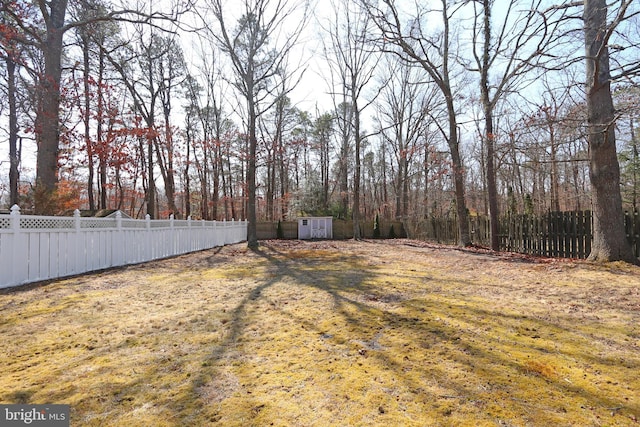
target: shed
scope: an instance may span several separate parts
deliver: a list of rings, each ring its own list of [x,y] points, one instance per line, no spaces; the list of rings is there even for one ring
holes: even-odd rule
[[[333,217],[302,217],[298,219],[298,239],[333,239]]]
[[[111,209],[99,209],[97,210],[79,210],[80,214],[80,217],[87,218],[115,218],[117,213],[120,212],[122,218],[131,219],[133,218],[121,210]],[[74,216],[74,210],[68,210],[61,215],[63,216]]]

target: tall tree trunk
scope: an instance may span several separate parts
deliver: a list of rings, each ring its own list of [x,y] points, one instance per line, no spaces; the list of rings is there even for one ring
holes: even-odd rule
[[[593,195],[594,223],[594,234],[592,248],[589,259],[595,261],[615,261],[620,260],[632,263],[638,263],[626,238],[623,219],[622,201],[619,184],[620,178],[620,170],[617,156],[615,136],[615,113],[611,94],[610,81],[609,55],[607,45],[607,6],[605,0],[584,0],[584,19],[586,58],[588,133],[590,168],[590,177]]]
[[[499,251],[499,231],[498,224],[499,218],[498,197],[495,166],[495,138],[493,126],[493,116],[492,111],[485,106],[485,124],[487,151],[486,167],[487,173],[487,187],[490,221],[491,245],[491,249],[495,251]]]
[[[350,126],[350,121],[347,121],[346,114],[346,103],[345,106],[340,120],[342,120],[344,128],[342,130],[342,140],[339,163],[340,185],[341,211],[340,217],[341,215],[346,221],[348,212],[349,204],[348,172],[349,139],[349,135],[347,130],[347,126]]]
[[[355,95],[352,102],[354,131],[355,141],[355,157],[354,172],[353,195],[353,210],[352,214],[353,222],[353,237],[357,240],[361,239],[360,226],[360,218],[361,214],[360,209],[360,192],[361,170],[361,147],[360,122],[360,112]],[[355,76],[352,83],[354,88],[356,87]]]
[[[67,4],[67,0],[52,0],[48,2],[39,0],[39,5],[45,18],[46,33],[42,43],[42,50],[44,62],[44,73],[39,80],[40,102],[37,113],[37,143],[38,147],[36,173],[35,210],[37,214],[52,213],[56,210],[53,199],[58,180],[59,124],[60,92],[60,86],[62,70],[61,63],[63,44],[64,26]]]
[[[553,124],[550,127],[550,151],[551,149],[550,158],[550,164],[551,172],[550,170],[551,190],[551,209],[554,211],[560,211],[560,185],[559,181],[560,177],[559,175],[557,153],[558,149],[557,144],[555,140],[555,132],[553,129]]]
[[[322,210],[325,211],[328,209],[329,201],[329,140],[331,133],[331,129],[333,118],[326,114],[324,114],[317,118],[315,124],[316,129],[315,130],[318,141],[320,158],[321,176],[322,189],[321,204]]]
[[[265,198],[266,210],[265,215],[267,221],[273,221],[274,203],[275,180],[276,182],[275,173],[276,166],[275,163],[275,154],[277,150],[273,145],[271,150],[267,150],[266,165],[267,172]],[[273,143],[275,144],[275,140]]]
[[[248,222],[247,233],[247,244],[249,248],[254,249],[258,247],[257,231],[256,196],[256,159],[257,149],[256,120],[257,116],[255,102],[252,98],[248,100],[249,128],[249,141],[246,178],[247,176],[247,196],[246,213]],[[253,87],[249,86],[247,92],[253,94]]]
[[[194,146],[194,160],[200,183],[200,191],[201,195],[200,206],[200,214],[201,218],[205,220],[209,220],[208,205],[208,191],[207,182],[208,178],[207,167],[207,158],[206,153],[203,152],[203,160],[202,162],[199,160],[197,151]],[[212,219],[216,219],[215,217]]]
[[[10,168],[9,172],[10,188],[10,206],[19,205],[19,173],[20,153],[18,149],[18,128],[17,111],[16,88],[16,64],[11,55],[7,55],[6,61],[7,73],[9,113],[9,148]]]
[[[147,122],[148,129],[147,130],[147,171],[148,177],[147,193],[146,197],[147,201],[147,214],[153,220],[156,216],[156,209],[155,196],[156,188],[153,173],[154,168],[153,165],[153,142],[155,137],[153,134],[153,116]]]
[[[217,219],[218,213],[218,204],[220,196],[220,187],[222,186],[223,195],[225,192],[224,169],[224,165],[222,153],[222,149],[219,143],[217,143],[214,149],[211,174],[213,182],[211,201],[212,205],[211,210],[211,216],[213,219]]]
[[[481,76],[481,95],[485,119],[485,140],[487,145],[486,156],[486,176],[490,221],[491,245],[492,250],[499,251],[498,220],[499,222],[498,200],[495,165],[495,136],[493,122],[493,105],[490,98],[489,77],[491,38],[491,7],[490,0],[484,0],[483,9],[483,21],[484,37]]]
[[[396,133],[398,156],[398,166],[397,176],[395,184],[395,219],[402,219],[404,214],[403,209],[404,191],[404,182],[405,176],[404,171],[404,167],[406,159],[406,153],[403,136],[402,127],[402,122],[400,119],[398,125],[399,129]]]
[[[638,184],[638,147],[636,139],[635,130],[635,125],[634,118],[630,116],[630,126],[632,150],[632,204],[634,212],[637,211],[638,196],[637,192]]]
[[[386,147],[382,146],[380,153],[381,155],[382,175],[382,179],[381,184],[382,188],[381,190],[382,194],[381,195],[382,199],[380,204],[383,208],[382,209],[382,215],[384,219],[388,219],[389,215],[388,208],[388,200],[387,177],[387,172],[386,151]]]
[[[155,141],[156,156],[165,188],[165,194],[167,198],[168,209],[176,218],[180,218],[181,216],[175,200],[176,197],[175,172],[173,165],[173,132],[169,124],[169,115],[166,111],[164,115],[165,125],[165,129],[164,129],[166,145],[166,157],[163,155],[158,138],[155,138],[154,143]]]
[[[459,146],[457,125],[455,109],[452,95],[447,96],[447,109],[449,117],[449,134],[448,143],[452,160],[453,176],[455,195],[458,232],[458,245],[463,247],[470,246],[471,242],[469,230],[468,215],[465,198],[465,174],[459,150]]]
[[[105,138],[104,131],[105,109],[105,89],[103,84],[104,80],[105,66],[105,52],[101,49],[99,55],[98,76],[98,80],[96,92],[97,104],[96,142],[98,146],[99,174],[100,192],[100,209],[108,209],[107,200],[107,189],[108,185],[107,178],[107,172],[109,160],[109,155],[110,147],[107,145],[111,142],[111,138]],[[113,126],[113,118],[108,114],[109,119],[107,134],[111,133]]]
[[[84,136],[87,154],[87,165],[88,169],[87,186],[87,193],[90,211],[96,209],[94,194],[94,177],[95,173],[94,160],[94,145],[91,139],[91,128],[90,124],[91,108],[90,83],[89,85],[90,73],[89,38],[84,31],[81,38],[82,43],[84,71],[83,72],[84,104],[83,118],[84,130]]]
[[[191,215],[191,203],[190,182],[190,178],[191,150],[191,145],[192,143],[189,128],[186,131],[187,138],[186,139],[186,154],[184,172],[184,194],[185,192],[184,217],[188,219]]]

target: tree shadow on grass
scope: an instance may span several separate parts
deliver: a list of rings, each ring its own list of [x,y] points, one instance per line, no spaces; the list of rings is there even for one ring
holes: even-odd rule
[[[327,292],[333,297],[335,310],[343,314],[351,323],[358,323],[358,318],[342,308],[346,304],[351,304],[360,309],[366,309],[366,307],[341,295],[341,291],[358,292],[364,292],[363,284],[372,274],[362,269],[347,271],[339,267],[327,269],[327,258],[331,258],[325,252],[320,256],[313,256],[309,254],[303,258],[282,252],[273,246],[263,244],[251,253],[267,261],[267,268],[265,273],[246,294],[230,313],[229,320],[225,325],[226,331],[224,338],[218,343],[214,347],[202,364],[204,368],[193,380],[193,397],[197,399],[201,398],[203,387],[215,380],[215,376],[221,373],[215,369],[230,353],[234,352],[239,343],[239,339],[246,331],[252,320],[251,309],[263,299],[266,291],[287,279],[291,279],[302,287],[315,287]],[[244,398],[249,402],[244,407],[253,408],[259,407],[258,403],[249,403],[254,397],[249,394]],[[303,262],[307,269],[304,273],[296,271],[297,262]],[[309,271],[322,266],[323,270],[319,278]],[[356,264],[361,261],[359,256],[352,255],[349,262]],[[306,321],[306,326],[311,330],[318,326]],[[214,412],[209,420],[216,421],[219,416]],[[322,280],[322,285],[318,286],[317,280]],[[257,413],[247,413],[249,418]],[[340,254],[335,256],[340,259]]]
[[[248,273],[254,282],[227,314],[224,325],[224,335],[200,361],[201,368],[190,376],[190,390],[175,398],[159,397],[153,404],[167,409],[171,416],[166,425],[184,425],[204,410],[212,423],[220,420],[219,403],[231,395],[242,390],[243,407],[247,420],[256,419],[264,408],[265,396],[257,396],[242,388],[243,378],[233,378],[228,371],[234,362],[243,363],[243,349],[250,327],[257,327],[256,333],[265,332],[256,318],[258,306],[275,303],[270,292],[284,282],[295,283],[302,295],[309,290],[328,297],[335,324],[311,318],[290,310],[274,309],[278,316],[285,316],[309,331],[314,331],[317,343],[334,356],[352,358],[354,369],[376,368],[378,372],[394,377],[395,386],[387,379],[371,378],[370,383],[388,390],[409,390],[413,398],[445,425],[459,410],[480,417],[485,421],[508,420],[516,424],[528,423],[539,426],[543,421],[571,424],[570,416],[597,408],[600,416],[609,408],[624,408],[615,412],[640,412],[637,400],[624,401],[603,391],[592,381],[625,381],[606,372],[601,377],[591,372],[584,383],[566,381],[561,364],[566,363],[595,368],[615,365],[615,359],[590,351],[588,337],[560,322],[560,315],[543,320],[525,312],[505,311],[488,301],[469,299],[450,290],[470,284],[438,279],[423,271],[414,285],[424,290],[404,295],[391,290],[379,276],[384,272],[364,256],[298,243],[294,250],[283,250],[276,244],[267,243],[247,256],[256,256],[267,270],[261,275]],[[112,399],[118,411],[132,411],[139,403],[136,398],[150,375],[170,378],[166,370],[179,369],[185,362],[175,356],[170,363],[157,359],[158,366],[148,366],[149,372],[125,377],[113,388]],[[628,378],[637,383],[640,360],[636,357],[627,361]],[[345,375],[337,376],[328,394],[335,394],[339,385],[349,390],[350,385]],[[554,339],[575,342],[572,348],[553,348]],[[56,400],[63,401],[75,391],[70,387],[55,395]],[[563,399],[565,395],[586,408],[565,407]],[[599,336],[620,334],[603,323]],[[382,417],[390,413],[389,408],[382,405],[371,409]],[[208,384],[218,389],[217,395],[203,396]],[[405,271],[397,274],[404,281],[409,281],[412,275]],[[17,401],[31,398],[17,391],[14,397]],[[86,354],[86,364],[96,356],[95,352]],[[292,342],[305,350],[309,342]],[[555,401],[545,398],[545,392],[557,396]],[[340,408],[335,408],[335,420],[341,419]],[[98,355],[107,356],[110,349],[103,348]]]
[[[509,343],[493,333],[481,332],[495,325],[511,325],[526,321],[534,330],[553,330],[575,341],[582,338],[568,327],[523,314],[512,314],[476,306],[458,307],[460,311],[450,310],[460,302],[454,297],[449,297],[446,308],[439,306],[443,299],[421,301],[422,307],[412,307],[412,302],[384,298],[386,289],[369,281],[379,274],[358,255],[322,253],[316,256],[303,245],[296,246],[305,254],[282,251],[275,245],[266,245],[254,253],[268,261],[270,278],[260,281],[234,310],[229,331],[224,341],[209,357],[211,364],[216,364],[227,350],[238,340],[247,324],[247,308],[262,298],[266,290],[287,278],[303,288],[310,288],[331,295],[333,312],[351,327],[348,331],[326,330],[308,319],[287,314],[308,330],[315,330],[319,338],[329,345],[333,339],[343,343],[356,343],[363,348],[355,357],[361,356],[374,361],[384,370],[393,373],[407,390],[420,390],[424,400],[428,387],[414,375],[404,375],[407,369],[420,371],[422,376],[436,382],[440,388],[450,390],[447,395],[434,394],[426,398],[431,400],[454,399],[462,406],[490,405],[497,419],[500,415],[500,407],[506,405],[511,407],[504,416],[516,422],[551,411],[548,421],[563,419],[568,422],[570,414],[577,408],[565,408],[560,400],[556,406],[539,406],[537,401],[541,389],[559,396],[569,395],[596,408],[622,408],[626,411],[639,412],[638,404],[631,401],[620,406],[620,399],[597,392],[597,387],[574,384],[540,361],[523,362],[509,355],[509,346],[519,345],[518,352],[529,354],[533,359],[548,360],[550,351],[536,338]],[[439,363],[420,367],[410,362],[411,356],[401,360],[381,346],[376,347],[373,336],[377,331],[397,330],[406,335],[415,356],[431,347],[439,347]],[[579,363],[605,365],[613,363],[589,352],[584,343],[575,350],[558,350],[551,365],[573,360]],[[469,378],[458,378],[445,368],[453,365],[459,370],[456,375]],[[519,390],[519,378],[524,378],[529,390]],[[638,359],[627,362],[632,371],[639,367]],[[454,325],[457,320],[471,325],[462,330]],[[381,308],[384,304],[396,302],[392,309]],[[454,322],[446,325],[439,318],[448,318]],[[354,269],[345,268],[345,258]],[[439,287],[437,280],[431,279],[433,286]],[[203,377],[197,383],[207,382]]]

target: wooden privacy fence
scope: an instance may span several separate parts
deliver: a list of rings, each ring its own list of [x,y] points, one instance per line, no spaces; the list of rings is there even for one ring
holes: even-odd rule
[[[333,239],[348,239],[353,238],[353,221],[348,221],[334,219],[332,224],[333,228]],[[380,238],[389,238],[391,231],[393,226],[393,234],[398,238],[406,237],[402,221],[380,221]],[[257,236],[259,240],[270,239],[275,239],[279,236],[277,235],[278,222],[257,222]],[[282,232],[282,238],[287,239],[298,239],[298,221],[281,221],[280,224]],[[374,221],[362,221],[360,225],[361,233],[364,238],[374,238]]]
[[[551,257],[570,258],[585,258],[590,254],[592,238],[592,217],[590,211],[580,211],[578,212],[551,212],[543,216],[519,215],[503,219],[500,226],[500,250]]]
[[[150,220],[148,216],[145,220],[125,219],[117,212],[115,218],[81,218],[77,209],[73,217],[21,216],[19,207],[13,206],[10,215],[0,215],[0,288],[73,275],[113,267],[144,262],[244,241],[247,236],[247,221],[212,221],[176,220],[172,217],[167,220]]]
[[[569,212],[550,212],[544,215],[512,215],[501,219],[499,226],[499,238],[500,250],[550,257],[573,258],[586,258],[590,253],[593,236],[591,211],[573,211]],[[440,243],[456,244],[458,235],[456,217],[428,218],[408,227],[412,232],[409,237],[425,240],[436,241]],[[490,227],[489,218],[482,216],[470,216],[469,221],[469,228],[473,244],[490,246]],[[631,213],[627,212],[624,219],[627,238],[636,256],[640,258],[640,217],[637,211]]]

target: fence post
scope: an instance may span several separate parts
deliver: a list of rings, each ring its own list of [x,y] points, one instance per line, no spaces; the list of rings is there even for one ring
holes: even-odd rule
[[[145,255],[143,260],[140,261],[146,262],[153,259],[153,251],[155,247],[155,242],[153,241],[153,237],[151,231],[151,219],[150,214],[145,214],[145,226],[147,233],[147,239],[145,239]]]
[[[174,215],[172,212],[169,216],[170,226],[170,236],[171,248],[166,249],[164,255],[167,256],[167,255],[171,256],[175,255],[180,252],[179,249],[179,242],[177,241],[176,234],[174,226]]]
[[[230,232],[230,237],[228,234],[227,241],[226,240],[225,243],[226,244],[231,243],[229,244],[235,243],[235,219],[233,218],[231,219]]]
[[[86,250],[88,242],[90,241],[89,236],[82,236],[81,233],[81,218],[79,209],[75,209],[73,217],[74,219],[74,225],[75,233],[73,238],[73,242],[67,242],[69,254],[67,260],[67,273],[77,273],[87,271],[87,265],[89,264],[93,265],[93,261],[94,251],[93,247],[91,251]],[[68,269],[69,258],[73,259],[73,267]],[[84,260],[81,260],[81,255],[84,255]],[[80,248],[85,248],[85,251],[81,250]],[[81,241],[83,237],[85,237],[83,242]]]
[[[0,261],[0,265],[3,265],[3,271],[13,271],[13,277],[8,278],[6,285],[16,285],[26,280],[28,276],[28,258],[26,250],[20,234],[20,207],[15,204],[10,208],[11,241],[9,245],[2,244],[3,254],[5,250],[12,255]],[[10,264],[4,265],[5,260]]]
[[[77,209],[75,209],[74,212],[74,226],[76,231],[80,231],[80,211]]]
[[[120,210],[118,210],[115,215],[116,225],[116,231],[112,240],[112,264],[115,266],[119,266],[123,264],[125,257],[124,258],[125,244],[125,237],[123,232],[122,223],[122,215]]]
[[[187,252],[193,250],[194,246],[193,236],[194,236],[192,228],[191,230],[192,224],[192,220],[191,215],[188,215],[186,219],[187,221],[187,230],[181,230],[181,234],[187,241],[182,245],[183,247],[182,252]]]
[[[16,204],[15,204],[10,208],[11,228],[14,233],[19,232],[20,228],[20,207]]]

